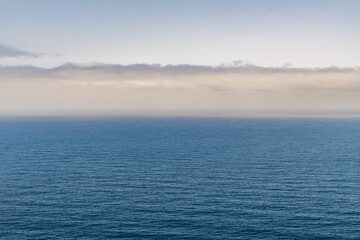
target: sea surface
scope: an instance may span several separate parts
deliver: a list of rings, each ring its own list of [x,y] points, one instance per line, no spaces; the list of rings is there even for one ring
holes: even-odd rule
[[[360,119],[231,119],[209,118],[0,118],[0,239],[233,239],[360,239]]]

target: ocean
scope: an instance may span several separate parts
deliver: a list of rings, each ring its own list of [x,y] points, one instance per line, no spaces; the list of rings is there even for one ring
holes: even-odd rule
[[[0,118],[0,239],[233,239],[360,239],[360,119],[295,119],[180,118],[176,117],[146,118],[48,118]]]

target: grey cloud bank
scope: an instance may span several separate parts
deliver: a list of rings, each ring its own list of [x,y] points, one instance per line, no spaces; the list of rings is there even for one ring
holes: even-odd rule
[[[134,65],[102,64],[97,63],[89,64],[79,64],[67,63],[54,68],[42,68],[29,65],[21,66],[4,66],[0,67],[0,81],[5,82],[10,80],[15,81],[20,81],[24,80],[32,82],[41,81],[63,82],[67,84],[82,85],[90,85],[100,87],[110,86],[120,88],[154,88],[192,90],[193,89],[205,89],[213,91],[235,90],[286,91],[293,90],[304,91],[321,90],[344,91],[360,91],[360,68],[356,67],[352,68],[329,67],[325,68],[301,68],[277,67],[275,68],[265,67],[239,62],[214,66],[186,65],[132,64]]]
[[[69,63],[53,68],[42,68],[29,65],[25,66],[0,66],[0,112],[7,113],[14,111],[21,113],[73,112],[85,110],[98,112],[139,111],[161,111],[165,110],[195,112],[200,109],[208,111],[249,110],[259,111],[259,116],[267,111],[272,112],[285,109],[298,110],[315,110],[320,109],[328,111],[338,110],[347,111],[360,110],[360,69],[356,67],[352,68],[329,67],[325,68],[293,68],[287,67],[271,68],[239,63],[215,66],[139,64],[127,65],[105,64],[76,64]]]
[[[264,67],[246,63],[242,64],[235,63],[225,64],[220,65],[216,66],[194,65],[182,64],[184,65],[171,65],[149,64],[134,64],[130,65],[110,64],[78,64],[68,63],[49,70],[52,71],[65,71],[69,70],[78,71],[85,71],[89,70],[98,71],[106,71],[118,73],[129,72],[162,73],[177,74],[185,74],[208,73],[217,73],[240,72],[257,72],[261,73],[282,72],[346,72],[355,71],[357,68],[342,68],[333,66],[325,68],[300,68],[278,67]]]
[[[10,74],[19,75],[23,73],[30,74],[34,74],[34,76],[45,76],[65,72],[77,72],[92,71],[114,73],[127,73],[131,72],[138,73],[153,73],[176,74],[186,75],[187,74],[223,73],[324,73],[347,72],[359,71],[360,67],[348,68],[343,68],[334,66],[323,68],[291,68],[286,66],[282,67],[264,67],[251,64],[240,64],[236,62],[229,64],[224,64],[216,66],[192,65],[182,64],[184,65],[171,65],[149,64],[133,64],[129,65],[111,64],[103,64],[99,63],[91,64],[82,64],[66,63],[54,68],[41,68],[30,65],[16,66],[0,66],[0,74]],[[1,44],[0,46],[0,55],[1,53]]]

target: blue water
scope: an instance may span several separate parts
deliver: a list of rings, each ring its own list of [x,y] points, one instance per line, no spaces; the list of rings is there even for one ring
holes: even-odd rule
[[[118,119],[20,118],[16,119],[0,119],[0,239],[103,239],[107,238],[136,239],[310,239],[314,238],[333,239],[360,239],[360,120],[302,119],[182,119],[171,118],[155,119],[128,118]]]

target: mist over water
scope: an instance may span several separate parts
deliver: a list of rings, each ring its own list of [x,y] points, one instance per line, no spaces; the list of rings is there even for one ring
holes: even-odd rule
[[[336,239],[357,239],[360,234],[360,188],[358,182],[360,175],[360,119],[258,119],[190,118],[131,118],[0,118],[0,239],[102,239],[106,238],[139,239],[147,238],[154,239],[298,239],[313,238]]]

